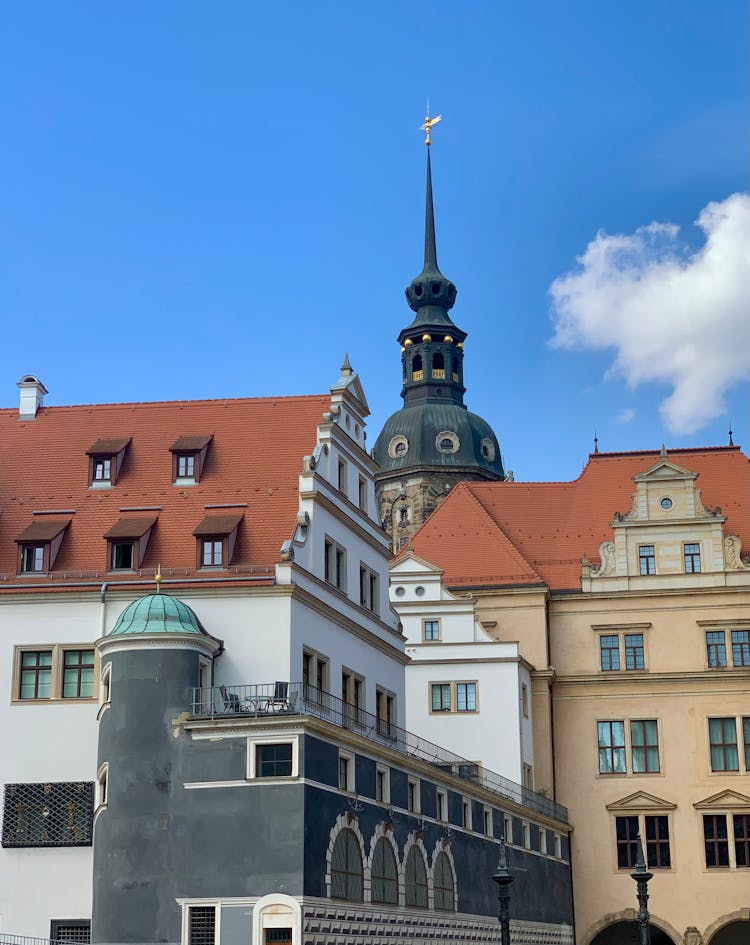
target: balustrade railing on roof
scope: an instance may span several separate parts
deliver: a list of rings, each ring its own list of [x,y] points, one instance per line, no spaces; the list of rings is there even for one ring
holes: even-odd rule
[[[277,715],[305,715],[315,717],[354,732],[385,747],[430,763],[442,771],[474,783],[545,815],[567,823],[567,809],[551,799],[452,752],[430,741],[397,726],[390,720],[378,717],[325,691],[306,683],[284,682],[264,684],[194,688],[189,691],[190,713],[193,718],[204,719],[251,717],[265,717]]]

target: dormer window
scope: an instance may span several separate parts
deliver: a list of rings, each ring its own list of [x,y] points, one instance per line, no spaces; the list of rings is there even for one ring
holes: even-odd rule
[[[157,520],[156,514],[147,516],[124,516],[103,536],[107,541],[107,552],[108,558],[107,567],[109,571],[134,571],[141,567],[153,526]]]
[[[231,564],[239,526],[245,513],[240,512],[231,514],[208,514],[193,532],[197,540],[197,565],[198,569],[225,568]]]
[[[199,481],[203,470],[208,448],[212,440],[212,435],[182,435],[169,447],[173,457],[173,484],[178,485],[193,485]]]
[[[38,572],[45,572],[44,562],[45,545],[23,545],[21,552],[21,570],[23,573]]]
[[[91,488],[108,488],[114,485],[120,472],[127,448],[133,438],[127,437],[116,437],[114,438],[104,438],[97,441],[87,450],[87,454],[90,458],[89,467],[89,484]]]
[[[51,571],[64,536],[65,529],[70,523],[70,519],[51,519],[44,517],[39,517],[34,521],[16,538],[16,542],[19,546],[19,557],[18,570],[20,574],[27,574],[31,575],[47,573]]]

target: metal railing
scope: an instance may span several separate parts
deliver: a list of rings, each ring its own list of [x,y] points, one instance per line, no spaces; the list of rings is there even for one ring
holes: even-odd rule
[[[376,716],[325,691],[305,683],[282,682],[264,684],[197,688],[190,690],[190,715],[195,718],[210,718],[265,717],[279,715],[309,715],[347,729],[383,746],[430,763],[441,770],[472,782],[536,811],[564,822],[568,819],[567,809],[553,800],[402,728],[387,720]]]

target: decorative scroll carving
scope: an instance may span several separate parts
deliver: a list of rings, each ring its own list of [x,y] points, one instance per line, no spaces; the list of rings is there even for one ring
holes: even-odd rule
[[[590,573],[592,577],[600,577],[612,574],[615,570],[615,544],[610,541],[606,541],[601,544],[599,549],[600,565],[598,568],[592,568]]]
[[[743,561],[741,554],[741,539],[736,535],[727,535],[724,540],[724,549],[726,566],[728,570],[750,570],[750,565]]]
[[[695,508],[696,516],[717,517],[722,514],[722,509],[718,506],[711,509],[704,506],[702,499],[701,491],[697,489],[695,491]]]

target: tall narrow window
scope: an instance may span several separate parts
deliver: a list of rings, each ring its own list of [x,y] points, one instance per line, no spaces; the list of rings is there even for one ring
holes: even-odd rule
[[[406,858],[405,871],[405,898],[407,906],[422,908],[427,908],[428,898],[427,873],[423,855],[417,846],[412,846]]]
[[[618,869],[632,868],[635,866],[637,845],[636,840],[638,833],[638,816],[633,816],[616,817],[616,841]]]
[[[337,485],[339,490],[346,493],[347,487],[347,463],[343,460],[339,458],[337,469]]]
[[[477,684],[472,682],[470,683],[456,683],[456,708],[458,712],[477,712]]]
[[[735,814],[733,817],[733,826],[735,853],[735,863],[738,868],[745,868],[750,867],[750,815],[746,814]]]
[[[654,772],[660,772],[659,759],[658,732],[656,720],[639,720],[630,722],[631,737],[632,767],[633,773]]]
[[[603,635],[599,637],[600,647],[600,665],[602,671],[615,671],[620,669],[619,635]]]
[[[216,906],[189,906],[188,911],[188,945],[214,945],[216,932]]]
[[[655,546],[651,545],[641,545],[639,548],[639,573],[642,575],[652,575],[656,573],[655,562]]]
[[[732,650],[733,666],[750,666],[750,630],[731,630]]]
[[[326,538],[324,544],[324,577],[325,581],[341,590],[345,590],[346,580],[346,553],[344,548],[332,540]]]
[[[742,720],[745,766],[746,770],[750,772],[750,717],[743,717]]]
[[[684,554],[684,561],[685,573],[700,573],[701,569],[700,550],[700,545],[696,543],[688,543],[683,546]]]
[[[598,744],[599,772],[605,774],[626,774],[625,744],[624,721],[600,721],[598,725]]]
[[[626,670],[640,670],[645,668],[644,649],[644,638],[641,632],[636,634],[625,634],[624,642],[625,644],[625,652]]]
[[[470,830],[472,829],[472,814],[471,803],[468,799],[463,799],[462,804],[462,824],[465,829]]]
[[[359,476],[358,483],[358,505],[361,511],[367,511],[367,484],[366,480]]]
[[[376,614],[378,610],[378,577],[376,573],[365,565],[360,564],[360,604],[367,609]]]
[[[431,684],[431,702],[432,712],[450,712],[451,708],[451,685],[448,683]]]
[[[94,694],[94,649],[84,650],[65,650],[63,656],[63,679],[62,698],[92,698]]]
[[[378,734],[390,738],[395,737],[395,697],[391,694],[377,687],[376,692],[376,710],[378,722]]]
[[[707,659],[709,668],[726,667],[727,663],[725,637],[725,632],[723,631],[708,631],[706,635]]]
[[[437,788],[436,795],[436,799],[437,817],[438,821],[445,822],[447,821],[447,795],[445,791]]]
[[[525,718],[528,718],[529,714],[528,693],[528,689],[526,684],[522,684],[521,689],[521,699],[522,713]]]
[[[331,864],[331,897],[339,899],[354,901],[362,901],[363,895],[363,866],[361,853],[357,837],[351,829],[345,827],[337,836],[332,853]]]
[[[423,620],[423,639],[427,642],[435,641],[440,639],[440,620]]]
[[[646,850],[646,858],[648,867],[652,869],[669,869],[671,865],[670,853],[668,816],[657,815],[659,816],[645,816]]]
[[[729,867],[729,844],[727,830],[727,817],[723,815],[703,815],[705,857],[707,868]]]
[[[417,813],[420,811],[420,786],[418,781],[410,778],[408,781],[408,797],[407,795],[408,809],[410,812]]]
[[[440,852],[435,859],[433,867],[433,878],[434,900],[435,909],[449,911],[455,911],[455,898],[453,873],[447,856],[444,852]]]
[[[371,875],[372,879],[371,896],[373,902],[377,903],[398,904],[398,878],[396,860],[392,847],[386,839],[380,838],[377,843],[373,852]]]
[[[736,727],[735,718],[709,718],[709,733],[711,764],[712,771],[739,771],[739,763]]]

